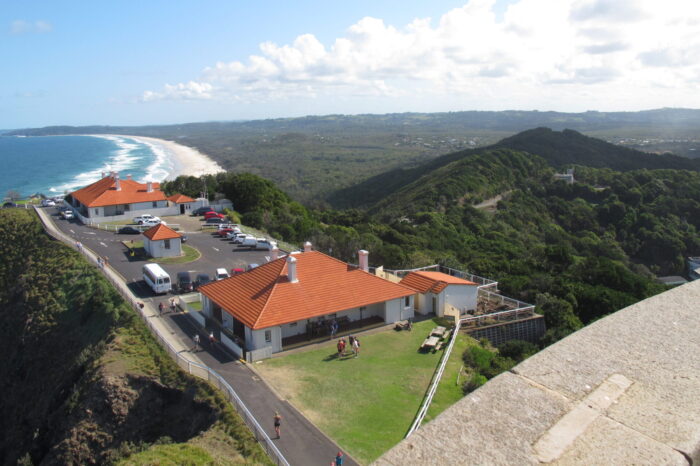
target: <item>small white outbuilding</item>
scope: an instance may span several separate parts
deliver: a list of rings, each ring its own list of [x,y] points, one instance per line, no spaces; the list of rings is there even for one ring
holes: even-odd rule
[[[414,271],[405,276],[399,283],[416,291],[416,311],[421,314],[435,313],[436,316],[441,317],[445,315],[445,310],[449,304],[463,314],[467,311],[476,309],[478,296],[478,285],[473,282],[439,272],[431,271]]]
[[[181,245],[182,241],[182,235],[163,224],[159,224],[143,232],[144,240],[144,249],[152,258],[171,257],[176,257],[182,255]]]

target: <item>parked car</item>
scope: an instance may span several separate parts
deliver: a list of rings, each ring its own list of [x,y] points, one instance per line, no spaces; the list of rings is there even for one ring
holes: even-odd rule
[[[226,220],[223,218],[214,217],[206,220],[205,223],[208,225],[214,225],[219,224],[226,223]]]
[[[64,219],[69,220],[74,218],[74,215],[72,210],[62,210],[60,214]]]
[[[244,240],[250,238],[254,239],[256,238],[252,235],[241,233],[239,233],[232,237],[233,243],[236,244],[242,244]]]
[[[225,215],[215,212],[211,211],[204,214],[205,221],[206,220],[212,218],[219,218],[224,219],[225,217]]]
[[[200,286],[204,285],[210,282],[211,282],[211,280],[208,274],[201,273],[196,276],[196,279],[194,283],[194,288],[196,289]]]
[[[177,273],[177,287],[180,293],[184,293],[193,291],[193,282],[191,276],[189,272],[184,271]]]
[[[215,279],[216,281],[221,280],[227,278],[231,277],[230,276],[226,270],[225,268],[217,268],[215,274]]]
[[[168,224],[164,221],[163,221],[156,217],[156,218],[139,222],[139,225],[148,226],[146,227],[151,227],[155,226],[159,224],[167,225]]]
[[[241,247],[247,247],[251,249],[262,250],[271,250],[277,245],[276,242],[268,240],[265,238],[245,238],[240,244]]]
[[[245,272],[246,271],[242,268],[232,268],[231,271],[231,276],[234,276]]]
[[[238,224],[230,223],[224,223],[219,225],[218,229],[226,229],[224,228],[238,229],[239,227],[239,225]]]
[[[219,228],[217,232],[216,233],[217,235],[223,238],[224,237],[229,238],[230,233],[231,234],[236,234],[241,233],[240,229],[236,227],[232,228]]]
[[[213,207],[207,206],[203,206],[205,207],[200,207],[194,210],[192,213],[193,216],[199,216],[203,215],[207,212],[214,211]]]
[[[159,218],[150,214],[144,214],[135,218],[134,217],[133,222],[137,224],[144,224],[147,222],[156,222],[153,224],[156,224],[160,222]]]
[[[51,199],[43,199],[41,202],[41,206],[46,207],[52,207],[56,205],[54,201]]]
[[[118,233],[121,234],[140,234],[141,232],[140,230],[134,227],[129,226],[125,226],[118,229]]]
[[[256,263],[249,263],[247,267],[247,271],[250,271],[258,267],[260,265]]]
[[[188,238],[187,235],[181,235],[181,243],[183,243],[187,242]]]
[[[3,208],[8,208],[17,207],[17,204],[13,202],[9,201],[3,204]]]

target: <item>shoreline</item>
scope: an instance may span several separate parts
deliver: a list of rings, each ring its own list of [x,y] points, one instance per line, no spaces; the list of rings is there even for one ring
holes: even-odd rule
[[[220,165],[208,156],[193,148],[168,140],[150,137],[121,134],[95,134],[89,136],[96,136],[123,137],[132,139],[147,145],[154,146],[161,149],[169,158],[172,163],[172,168],[164,180],[153,180],[156,181],[170,181],[175,179],[178,175],[199,176],[218,173],[226,171]]]

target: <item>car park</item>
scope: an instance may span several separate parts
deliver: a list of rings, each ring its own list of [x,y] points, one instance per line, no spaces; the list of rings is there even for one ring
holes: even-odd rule
[[[196,208],[192,213],[193,216],[199,216],[203,215],[207,212],[214,211],[213,207],[207,206]]]
[[[231,277],[230,276],[226,270],[225,268],[217,268],[215,274],[215,279],[216,281],[221,280],[227,278]]]
[[[141,232],[140,230],[134,227],[129,226],[125,226],[118,229],[117,233],[122,234],[140,234]]]
[[[185,293],[193,291],[193,283],[190,272],[183,271],[177,273],[177,288],[180,293]]]
[[[154,225],[160,223],[160,219],[157,217],[150,214],[144,214],[135,218],[134,217],[133,222],[137,224],[145,224],[148,222],[154,224]]]
[[[194,283],[194,289],[196,289],[201,286],[211,282],[211,280],[208,274],[201,273],[196,276],[196,279]]]

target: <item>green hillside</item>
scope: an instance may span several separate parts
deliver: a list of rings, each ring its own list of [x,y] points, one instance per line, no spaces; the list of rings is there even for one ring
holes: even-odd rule
[[[6,209],[0,211],[0,330],[0,464],[109,464],[122,461],[132,464],[173,464],[171,454],[176,451],[181,464],[270,464],[268,460],[243,422],[224,399],[209,385],[182,372],[156,342],[140,319],[101,275],[77,253],[47,237],[34,213],[26,210]]]

